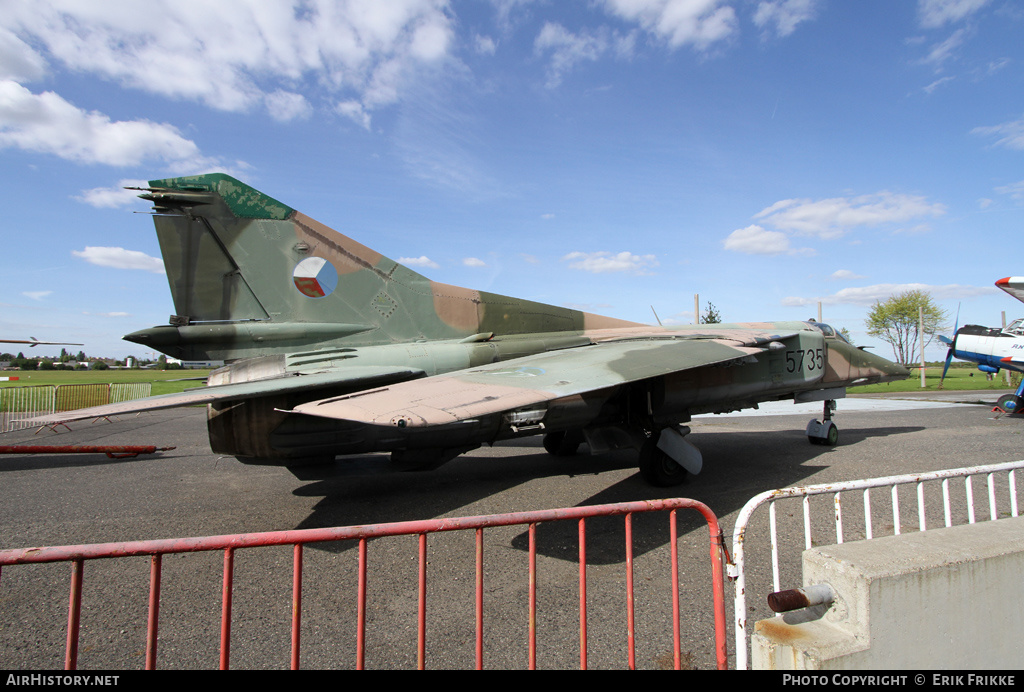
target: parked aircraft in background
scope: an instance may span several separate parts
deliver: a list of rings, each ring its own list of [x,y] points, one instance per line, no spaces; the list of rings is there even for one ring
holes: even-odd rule
[[[25,344],[29,344],[31,348],[40,345],[76,345],[81,346],[85,344],[58,342],[46,342],[37,340],[35,337],[30,337],[30,340],[20,340],[0,339],[0,343]]]
[[[1024,373],[1024,318],[1015,320],[1004,328],[993,328],[976,325],[969,325],[956,329],[953,339],[943,336],[938,337],[949,346],[943,370],[943,379],[953,358],[977,363],[980,371],[994,374],[1003,369]],[[1019,413],[1024,403],[1024,380],[1014,393],[1002,396],[996,403],[1006,413]],[[1007,277],[997,281],[995,285],[1024,303],[1024,277]]]
[[[257,463],[291,464],[336,456],[388,451],[398,468],[432,468],[478,446],[521,436],[543,434],[545,448],[554,455],[573,454],[585,440],[593,453],[623,447],[637,448],[642,476],[656,485],[673,485],[701,467],[701,454],[686,438],[691,414],[737,410],[773,400],[824,401],[823,421],[812,421],[806,432],[813,443],[836,444],[839,435],[830,414],[848,386],[907,378],[907,369],[854,347],[828,325],[811,322],[769,322],[698,325],[675,329],[651,326],[435,282],[224,174],[151,181],[141,196],[155,204],[155,223],[176,312],[168,324],[128,334],[125,339],[185,360],[224,360],[229,364],[211,373],[206,388],[54,416],[64,420],[206,402],[212,450]]]

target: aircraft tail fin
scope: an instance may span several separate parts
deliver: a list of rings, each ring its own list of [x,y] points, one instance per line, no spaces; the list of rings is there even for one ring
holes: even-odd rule
[[[175,309],[170,325],[143,330],[124,337],[185,360],[227,360],[341,345],[367,345],[431,339],[458,339],[485,332],[507,334],[577,330],[635,325],[573,310],[440,284],[223,173],[151,181],[141,196],[154,204],[154,220]]]

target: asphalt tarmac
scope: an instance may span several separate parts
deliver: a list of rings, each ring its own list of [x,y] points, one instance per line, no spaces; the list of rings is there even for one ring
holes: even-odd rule
[[[109,422],[80,422],[61,432],[26,430],[0,435],[0,444],[175,446],[173,450],[124,460],[98,455],[11,455],[0,457],[5,502],[0,505],[0,548],[100,543],[354,525],[568,507],[670,497],[689,497],[706,503],[718,517],[730,542],[737,513],[754,494],[776,488],[1020,460],[1024,419],[993,413],[992,406],[1003,390],[934,396],[854,397],[838,402],[839,445],[833,448],[810,445],[803,433],[808,419],[820,414],[820,405],[773,404],[743,415],[695,417],[690,440],[703,451],[704,471],[676,489],[652,489],[639,478],[632,452],[554,458],[545,454],[538,437],[481,448],[430,472],[392,472],[385,455],[371,455],[302,469],[297,475],[285,468],[247,465],[209,452],[203,408],[156,411]],[[149,559],[125,558],[86,563],[79,669],[137,670],[144,666]],[[63,666],[70,568],[67,564],[5,567],[0,582],[0,670],[58,669]],[[240,550],[236,556],[231,668],[288,668],[292,554],[288,547]],[[165,558],[158,668],[211,669],[218,667],[222,554],[173,555]],[[355,665],[356,545],[335,543],[306,548],[303,570],[302,667],[351,669]],[[373,540],[370,545],[366,667],[407,669],[416,667],[416,538]],[[473,668],[473,534],[454,532],[428,538],[427,668]],[[485,530],[485,668],[527,668],[528,610],[527,529]],[[576,522],[559,522],[538,527],[538,668],[580,667]],[[626,565],[622,517],[588,521],[588,667],[616,670],[627,666]],[[672,665],[668,520],[654,512],[633,518],[637,668],[658,669]],[[707,527],[696,513],[679,513],[684,666],[703,669],[715,667]],[[766,617],[767,565],[753,547],[767,540],[756,527],[748,536],[750,618]],[[783,527],[784,587],[799,585],[800,530]],[[729,646],[732,653],[732,585],[727,583]],[[835,542],[825,517],[821,543]]]

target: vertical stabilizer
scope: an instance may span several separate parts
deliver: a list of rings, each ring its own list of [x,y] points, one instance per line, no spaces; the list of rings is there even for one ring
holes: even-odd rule
[[[177,357],[200,360],[226,360],[283,353],[301,349],[397,343],[425,339],[459,339],[479,333],[512,334],[567,331],[632,325],[623,321],[597,317],[577,311],[437,283],[225,174],[211,174],[151,181],[142,197],[154,203],[155,223],[176,313],[168,326],[144,330],[125,337]]]

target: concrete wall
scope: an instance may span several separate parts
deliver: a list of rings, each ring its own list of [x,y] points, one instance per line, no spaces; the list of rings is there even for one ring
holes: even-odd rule
[[[750,660],[754,669],[791,670],[894,669],[1019,669],[1024,667],[1024,650],[1020,634],[1024,616],[1024,518],[1011,518],[811,549],[803,554],[803,586],[828,583],[837,597],[830,606],[817,606],[755,623]]]

